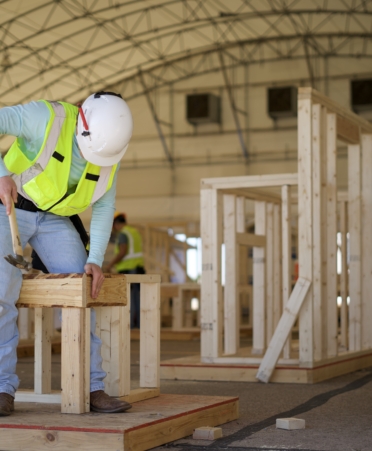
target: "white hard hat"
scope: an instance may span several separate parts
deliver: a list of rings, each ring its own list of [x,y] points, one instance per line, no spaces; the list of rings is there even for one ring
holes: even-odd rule
[[[126,102],[117,94],[109,92],[98,92],[88,97],[79,109],[79,114],[77,128],[77,141],[84,158],[88,161],[99,166],[111,166],[119,162],[126,152],[132,134],[133,126],[132,116],[129,108]]]

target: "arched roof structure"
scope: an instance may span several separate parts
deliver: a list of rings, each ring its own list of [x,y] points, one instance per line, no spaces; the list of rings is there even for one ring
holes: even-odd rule
[[[283,59],[306,59],[311,79],[312,75],[311,59],[316,56],[372,58],[372,0],[104,0],[0,0],[0,106],[26,102],[32,99],[45,98],[77,102],[93,91],[111,86],[118,86],[127,100],[156,88],[211,71],[217,71],[235,64],[252,64]]]

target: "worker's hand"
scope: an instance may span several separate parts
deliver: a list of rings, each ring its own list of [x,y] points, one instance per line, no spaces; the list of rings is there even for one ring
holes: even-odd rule
[[[0,198],[3,204],[6,208],[6,214],[10,216],[12,204],[12,199],[16,204],[17,200],[17,187],[13,179],[9,176],[0,177]]]
[[[98,297],[101,288],[104,281],[104,276],[101,268],[97,265],[93,263],[87,263],[84,267],[85,273],[87,274],[91,274],[93,279],[92,284],[91,297],[94,299]]]

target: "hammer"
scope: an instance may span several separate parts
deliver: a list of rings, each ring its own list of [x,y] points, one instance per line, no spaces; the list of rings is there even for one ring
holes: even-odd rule
[[[11,213],[10,211],[9,220],[12,238],[13,251],[15,255],[11,255],[3,256],[5,260],[12,265],[22,270],[31,271],[32,267],[31,263],[26,260],[23,255],[23,251],[19,234],[14,204],[12,200]]]

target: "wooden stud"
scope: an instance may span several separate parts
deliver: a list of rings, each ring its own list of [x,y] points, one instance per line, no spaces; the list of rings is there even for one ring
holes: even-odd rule
[[[274,324],[274,220],[273,209],[274,205],[271,203],[266,203],[266,241],[265,256],[266,298],[265,304],[266,318],[266,343],[269,343],[273,334],[275,329]]]
[[[283,309],[284,310],[292,291],[292,248],[291,225],[291,187],[288,185],[284,185],[281,190],[282,196],[282,278],[282,287]],[[291,350],[291,332],[283,348],[283,356],[286,360],[290,358]]]
[[[312,107],[311,98],[302,98],[299,95],[298,108],[298,195],[301,200],[298,207],[299,221],[299,276],[312,282],[313,278],[313,232],[312,227],[313,223],[312,170],[313,166],[312,161]],[[313,298],[312,287],[310,287],[299,316],[299,342],[300,366],[312,366],[314,358],[314,343],[313,326],[314,322],[313,313]]]
[[[362,286],[361,288],[362,296],[362,349],[372,348],[372,329],[371,325],[372,317],[372,305],[371,301],[372,285],[372,229],[371,231],[372,220],[372,134],[363,134],[361,138],[361,154],[362,162],[361,177],[362,181],[361,204],[362,238],[361,269]]]
[[[341,244],[341,250],[342,268],[340,278],[341,311],[341,345],[344,349],[348,347],[348,307],[347,303],[348,291],[348,269],[347,246],[347,202],[340,202],[340,222]]]
[[[225,254],[225,277],[224,300],[224,354],[228,355],[237,353],[239,345],[239,313],[238,306],[239,302],[238,281],[239,254],[236,239],[236,231],[237,227],[236,220],[236,199],[235,195],[225,195],[223,197],[224,232]]]
[[[327,319],[326,300],[327,294],[326,290],[327,262],[326,245],[327,205],[326,190],[325,190],[327,174],[326,133],[326,113],[325,108],[318,104],[313,106],[312,111],[312,160],[313,170],[311,175],[313,184],[312,200],[313,208],[312,221],[313,237],[313,258],[312,267],[313,279],[312,283],[313,297],[312,301],[313,305],[314,325],[315,330],[313,335],[314,341],[314,360],[319,361],[326,357],[326,341]]]
[[[253,250],[253,341],[252,354],[263,354],[266,346],[265,308],[266,290],[265,259],[265,249],[261,247],[254,247]],[[266,203],[255,201],[255,235],[266,235]]]
[[[326,151],[327,155],[327,186],[326,190],[327,200],[327,220],[326,224],[327,242],[326,250],[327,274],[326,278],[327,284],[327,312],[326,316],[327,322],[326,328],[327,332],[327,357],[333,357],[337,355],[338,351],[338,340],[337,342],[338,330],[337,285],[337,186],[336,171],[337,151],[336,114],[327,114],[327,147]]]
[[[281,224],[281,210],[280,205],[274,203],[273,210],[273,323],[274,331],[280,319],[282,311],[282,247]]]
[[[35,361],[34,372],[34,392],[37,394],[44,394],[51,393],[51,371],[52,367],[51,358],[52,351],[51,346],[52,330],[53,310],[49,308],[35,308],[35,340],[34,357]]]
[[[215,189],[202,190],[201,195],[201,226],[202,248],[201,305],[201,361],[208,362],[215,357],[219,357],[222,353],[222,297],[221,274],[222,214],[222,202],[221,195]]]
[[[140,388],[156,388],[160,386],[160,376],[159,372],[160,364],[160,285],[157,283],[142,283],[140,294],[141,298],[140,303],[140,321],[141,325],[140,332]]]
[[[61,366],[61,380],[62,386],[61,401],[62,399],[61,409],[62,413],[71,413],[78,414],[90,411],[90,405],[89,401],[90,393],[90,309],[66,308],[62,310],[62,343]]]
[[[349,239],[350,259],[349,268],[350,272],[349,277],[349,293],[350,297],[349,314],[349,351],[355,351],[361,350],[362,340],[362,336],[361,323],[362,319],[361,302],[361,253],[362,255],[361,230],[362,219],[361,216],[361,152],[360,145],[350,145],[348,148],[348,163],[349,195]]]

